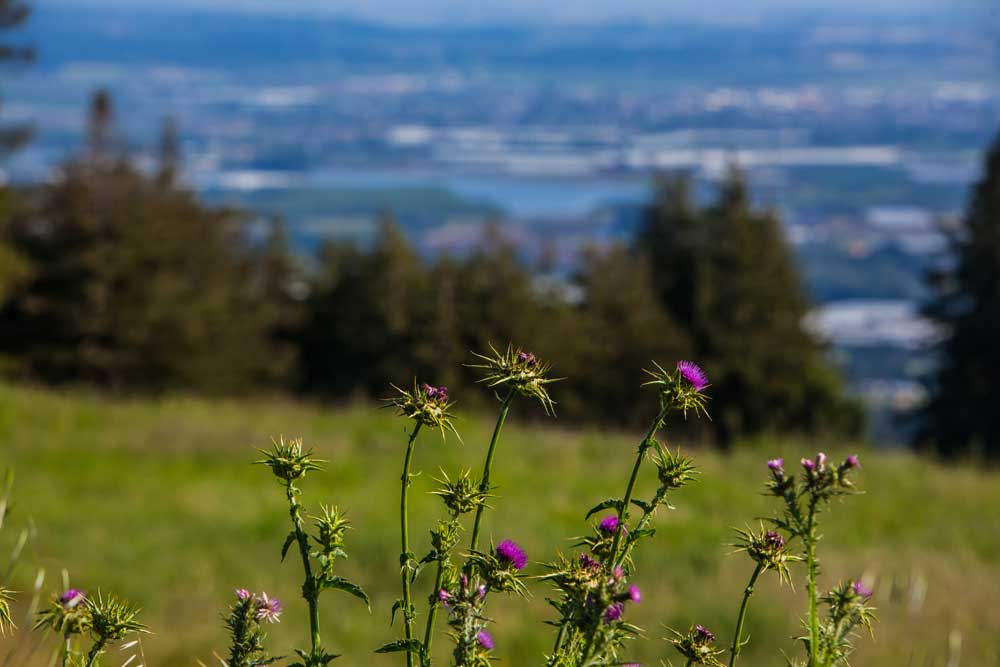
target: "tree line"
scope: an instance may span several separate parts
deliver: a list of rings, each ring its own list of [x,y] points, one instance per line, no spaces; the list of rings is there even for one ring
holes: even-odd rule
[[[92,100],[86,145],[46,183],[3,191],[0,254],[0,366],[7,377],[54,384],[87,383],[117,391],[192,391],[222,393],[283,390],[334,398],[384,395],[388,382],[409,383],[412,375],[451,387],[457,397],[474,379],[459,369],[471,351],[515,341],[551,361],[565,380],[554,390],[561,414],[568,419],[631,426],[646,412],[639,371],[653,360],[696,359],[711,375],[715,417],[707,434],[725,445],[742,436],[774,430],[857,433],[862,421],[858,405],[847,397],[823,350],[800,326],[809,305],[775,214],[753,209],[740,173],[733,171],[710,206],[696,206],[683,176],[661,181],[631,244],[585,248],[570,278],[543,282],[496,226],[487,226],[478,247],[463,255],[423,256],[388,217],[382,220],[374,243],[366,247],[330,241],[308,263],[291,252],[283,225],[274,222],[262,236],[247,212],[207,205],[182,183],[175,128],[165,125],[157,168],[151,173],[138,168],[117,133],[111,97],[100,91]]]

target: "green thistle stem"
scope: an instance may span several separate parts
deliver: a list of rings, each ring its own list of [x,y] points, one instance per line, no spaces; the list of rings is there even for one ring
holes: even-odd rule
[[[618,520],[611,552],[610,567],[619,566],[619,548],[621,539],[628,516],[628,510],[632,497],[639,470],[645,457],[645,453],[656,433],[662,426],[669,409],[669,404],[664,405],[651,425],[645,437],[639,446],[637,456],[633,467],[622,503],[618,511]]]
[[[408,541],[408,490],[411,482],[410,475],[410,466],[416,438],[420,430],[421,423],[417,421],[409,438],[405,455],[401,480],[400,520],[402,551],[400,558],[403,601],[403,613],[405,628],[405,638],[409,640],[413,639],[413,606],[411,601],[410,576],[410,561]],[[413,667],[413,655],[411,651],[406,651],[406,661],[407,667]]]
[[[428,667],[431,663],[431,650],[438,607],[440,603],[438,596],[438,592],[441,588],[446,560],[439,560],[434,585],[430,602],[430,606],[424,634],[424,665]]]
[[[479,489],[484,494],[490,491],[490,475],[499,437],[514,396],[514,391],[510,390],[503,400],[491,439],[488,450]],[[477,550],[482,518],[486,504],[480,504],[477,509],[474,521],[471,542],[471,551]]]
[[[735,633],[733,641],[729,663],[729,667],[734,667],[742,648],[742,634],[748,607],[749,600],[753,593],[755,584],[758,578],[764,569],[763,565],[757,564],[745,589],[738,615]]]
[[[107,640],[103,637],[96,639],[88,654],[86,667],[94,667],[98,657],[103,650]]]
[[[551,657],[548,663],[550,666],[554,664],[557,659],[562,646],[567,626],[564,622],[559,628],[553,647]]]
[[[807,579],[809,638],[809,667],[817,667],[818,660],[819,629],[817,587],[817,566],[815,552],[815,518],[816,502],[815,498],[810,497],[809,509],[807,523],[807,532],[805,536]]]
[[[69,663],[69,657],[71,649],[71,637],[69,632],[64,633],[64,645],[62,653],[61,662],[61,667],[66,667]]]
[[[302,595],[308,605],[309,612],[312,656],[318,656],[321,651],[321,641],[319,621],[318,592],[310,561],[308,536],[302,528],[302,521],[300,507],[295,494],[297,490],[290,480],[286,484],[286,494],[289,504],[289,511],[304,570],[304,581],[302,589]]]

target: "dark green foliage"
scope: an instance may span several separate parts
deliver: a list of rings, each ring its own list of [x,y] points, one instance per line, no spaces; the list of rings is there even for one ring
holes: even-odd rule
[[[28,192],[10,218],[8,236],[16,250],[27,259],[33,273],[10,297],[0,316],[0,346],[17,362],[19,375],[53,382],[84,381],[115,388],[238,390],[254,383],[280,376],[289,359],[276,351],[270,335],[276,313],[260,303],[271,282],[267,264],[257,263],[246,239],[244,217],[231,210],[205,208],[194,194],[159,176],[150,178],[134,167],[120,148],[109,97],[99,92],[93,99],[87,152],[65,164],[57,180]]]
[[[0,31],[15,30],[23,26],[30,16],[32,7],[22,0],[0,0]],[[0,157],[6,156],[24,145],[31,137],[33,130],[29,124],[16,124],[2,123],[0,127]],[[4,39],[0,46],[0,64],[6,65],[13,64],[22,64],[34,60],[34,50],[29,46]]]
[[[941,347],[941,364],[931,387],[932,398],[924,414],[925,424],[918,438],[925,444],[929,443],[945,456],[953,457],[969,453],[980,454],[992,460],[1000,460],[1000,411],[996,410],[998,382],[1000,378],[1000,261],[1000,136],[986,155],[983,177],[974,187],[962,230],[952,240],[954,267],[931,276],[931,283],[938,294],[925,313],[935,319],[949,335]]]
[[[637,254],[649,258],[655,288],[668,314],[690,334],[691,356],[706,369],[712,386],[708,393],[717,406],[710,427],[716,439],[725,446],[737,437],[775,430],[830,430],[856,432],[860,422],[858,407],[845,399],[838,379],[824,358],[822,349],[801,326],[808,309],[799,277],[775,215],[752,209],[741,175],[733,170],[722,187],[714,205],[699,210],[690,203],[685,179],[665,182],[647,213],[635,247]]]

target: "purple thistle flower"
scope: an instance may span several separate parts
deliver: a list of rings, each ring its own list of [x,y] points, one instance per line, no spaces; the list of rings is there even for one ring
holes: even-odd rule
[[[708,380],[706,375],[702,369],[695,363],[685,360],[677,361],[676,369],[685,380],[692,385],[696,391],[700,391],[708,385]]]
[[[804,458],[800,460],[802,467],[808,471],[813,471],[816,466],[815,462],[812,459]]]
[[[478,594],[480,599],[484,599],[486,597],[487,591],[487,587],[483,584],[482,584],[477,588]]]
[[[599,524],[599,530],[606,535],[614,534],[617,529],[619,522],[617,515],[610,515],[603,518]]]
[[[778,473],[783,472],[783,468],[784,462],[783,458],[776,458],[770,459],[767,463],[767,467],[773,472]]]
[[[481,647],[487,650],[493,650],[495,645],[492,635],[486,630],[482,630],[477,633],[476,637],[477,641]]]
[[[589,554],[583,553],[579,557],[579,561],[582,567],[593,570],[599,569],[601,566],[599,562],[593,558]]]
[[[436,387],[430,385],[425,382],[421,387],[427,398],[431,400],[442,402],[446,402],[448,399],[448,389],[446,386]]]
[[[701,625],[695,625],[695,633],[696,637],[700,642],[705,643],[710,642],[715,640],[715,635],[705,627]]]
[[[74,606],[86,598],[81,590],[70,588],[59,596],[59,602],[65,606]]]
[[[859,579],[853,582],[852,588],[856,594],[862,597],[867,598],[871,597],[873,592],[871,588],[866,587]]]
[[[249,590],[244,588],[239,588],[241,589],[236,589],[235,593],[236,597],[240,600],[246,600],[254,596]]]
[[[277,598],[269,598],[266,593],[262,592],[258,604],[258,608],[256,616],[258,621],[266,621],[272,623],[279,622],[283,607]]]
[[[785,538],[782,535],[775,531],[767,531],[764,537],[767,544],[772,547],[778,549],[783,548],[786,544]]]
[[[604,622],[607,624],[617,621],[622,617],[623,607],[620,603],[616,603],[609,606],[604,613]]]
[[[856,454],[852,454],[847,457],[844,463],[844,467],[848,469],[857,468],[861,468],[859,458]]]
[[[827,458],[826,454],[822,452],[819,452],[816,457],[816,460],[819,466],[821,467],[825,465]]]
[[[447,602],[451,598],[451,594],[445,589],[440,589],[438,593],[438,599],[443,602]]]
[[[624,578],[624,574],[623,570],[620,566],[616,566],[612,571],[612,575],[615,580],[620,580]]]
[[[631,585],[628,592],[630,600],[634,603],[638,603],[642,600],[640,589],[635,585]]]
[[[527,555],[516,543],[511,540],[503,540],[496,546],[496,555],[501,564],[508,566],[513,566],[515,570],[519,571],[525,567],[527,563]]]
[[[529,365],[534,365],[537,363],[537,359],[535,355],[529,352],[519,352],[517,356],[519,362]]]

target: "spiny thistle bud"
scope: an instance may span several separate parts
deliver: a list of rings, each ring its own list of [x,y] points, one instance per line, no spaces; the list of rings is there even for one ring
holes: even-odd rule
[[[437,560],[443,560],[447,559],[449,553],[456,545],[460,539],[461,525],[456,519],[449,521],[439,521],[437,528],[430,531],[431,537],[431,543],[435,556]]]
[[[259,450],[266,457],[253,463],[267,465],[278,479],[289,484],[305,476],[307,472],[314,470],[321,470],[323,461],[312,457],[312,450],[303,451],[303,442],[301,438],[296,439],[286,442],[282,436],[276,441],[272,439],[272,451]]]
[[[546,378],[551,366],[540,361],[534,354],[520,350],[508,345],[506,351],[501,353],[490,343],[491,356],[473,354],[484,362],[480,364],[470,364],[469,367],[483,370],[483,376],[479,381],[490,387],[504,387],[521,395],[538,400],[547,414],[554,414],[554,402],[548,394],[546,386],[560,378]]]
[[[778,574],[780,582],[786,582],[792,586],[788,564],[802,559],[790,553],[787,548],[787,543],[784,537],[776,531],[770,530],[765,531],[762,524],[758,533],[749,528],[736,531],[740,538],[739,542],[733,545],[739,551],[745,551],[753,561],[760,565],[765,570],[773,570]]]
[[[441,485],[439,489],[430,493],[442,498],[446,506],[455,517],[472,512],[485,504],[489,494],[480,489],[480,484],[472,479],[470,470],[463,470],[454,482],[442,471],[442,479],[434,478]]]
[[[706,406],[707,398],[702,391],[708,387],[707,377],[701,369],[693,362],[685,361],[678,362],[674,371],[668,371],[654,361],[655,370],[644,370],[652,379],[642,385],[657,387],[663,404],[671,409],[678,409],[686,416],[689,410],[708,417]]]
[[[711,665],[719,667],[723,664],[717,658],[724,651],[713,646],[715,635],[702,625],[695,625],[685,635],[673,630],[675,637],[668,639],[674,646],[692,665]]]
[[[319,545],[319,550],[312,555],[320,560],[321,568],[324,572],[332,572],[332,564],[338,558],[346,558],[348,554],[343,550],[346,531],[350,529],[350,523],[336,506],[321,506],[321,515],[314,518],[314,525],[316,529],[316,535],[312,538]]]
[[[873,591],[858,580],[844,582],[820,599],[829,606],[829,615],[833,623],[848,626],[860,626],[872,633],[872,625],[875,620],[874,609],[867,604]]]
[[[659,481],[665,491],[679,489],[694,479],[699,474],[694,465],[693,460],[681,454],[679,447],[674,454],[667,448],[654,441],[655,453],[653,461],[657,468]]]
[[[0,636],[5,635],[8,630],[12,630],[16,628],[12,618],[10,605],[13,600],[12,592],[4,588],[0,587]]]
[[[259,596],[246,589],[239,589],[235,591],[236,601],[231,605],[224,622],[230,635],[230,656],[227,664],[231,667],[253,667],[270,663],[274,660],[266,655],[263,644],[265,637],[260,625],[262,621],[278,622],[281,611],[281,605],[276,599],[267,597],[265,592]]]
[[[84,602],[90,611],[90,628],[93,635],[104,642],[110,642],[119,641],[131,632],[147,632],[146,626],[135,620],[139,610],[128,603],[113,596],[104,597],[99,592],[97,598],[85,598]]]
[[[454,403],[450,402],[446,387],[434,387],[428,384],[418,384],[414,380],[413,389],[408,391],[394,385],[390,385],[400,394],[394,398],[383,399],[388,403],[387,407],[395,407],[398,415],[412,420],[421,425],[439,430],[443,438],[448,430],[461,439],[453,423],[454,415],[449,412]]]

